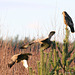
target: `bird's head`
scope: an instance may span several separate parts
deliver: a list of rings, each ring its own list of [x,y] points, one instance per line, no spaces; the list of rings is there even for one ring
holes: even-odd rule
[[[55,34],[55,31],[51,31],[48,36],[50,41],[51,37]]]
[[[68,13],[65,11],[62,12],[63,15]]]

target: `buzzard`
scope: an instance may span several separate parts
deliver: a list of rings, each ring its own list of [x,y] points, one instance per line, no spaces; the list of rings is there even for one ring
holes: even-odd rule
[[[51,46],[52,42],[50,39],[51,39],[51,38],[55,33],[55,31],[51,31],[48,36],[47,38],[43,39],[39,39],[32,42],[28,44],[21,46],[20,49],[26,49],[31,45],[35,43],[40,43],[41,45],[41,47],[43,50],[49,48]]]
[[[67,28],[67,26],[69,26],[72,33],[74,32],[74,25],[72,19],[68,14],[66,11],[64,11],[62,12],[63,16],[64,22],[66,26],[66,30]]]
[[[29,55],[33,55],[30,53],[19,53],[21,54],[16,54],[12,56],[10,62],[8,63],[8,67],[10,67],[10,68],[16,63],[22,62],[24,67],[27,68],[28,68],[28,66],[27,62],[29,57],[27,56]]]

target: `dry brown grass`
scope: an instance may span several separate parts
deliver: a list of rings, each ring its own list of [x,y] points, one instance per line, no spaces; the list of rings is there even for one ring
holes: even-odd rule
[[[9,68],[8,67],[8,63],[11,57],[15,54],[23,52],[31,52],[32,54],[33,55],[29,58],[28,63],[30,68],[31,66],[34,71],[35,71],[36,75],[38,75],[37,72],[37,62],[36,61],[40,60],[40,52],[38,48],[39,48],[38,44],[33,45],[26,50],[20,50],[19,48],[20,44],[19,41],[16,45],[14,41],[13,46],[12,44],[12,40],[9,41],[9,42],[1,40],[0,41],[0,75],[28,75],[29,74],[27,70],[23,67],[22,63],[15,64],[11,69]],[[71,49],[73,44],[70,44],[69,47],[69,52]],[[74,66],[75,65],[74,60],[71,65],[72,66]],[[44,51],[48,52],[50,51],[50,48]],[[63,45],[61,44],[60,44],[61,46]],[[75,52],[75,49],[74,52],[72,54]]]

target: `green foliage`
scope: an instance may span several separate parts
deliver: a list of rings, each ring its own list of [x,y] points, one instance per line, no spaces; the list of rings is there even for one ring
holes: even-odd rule
[[[31,69],[33,68],[29,67],[29,75],[35,75],[35,71]]]
[[[35,71],[33,69],[33,75],[35,75]]]
[[[62,51],[60,47],[58,42],[56,43],[58,48],[58,49],[61,54],[62,52]]]
[[[68,49],[69,43],[68,41],[69,37],[69,31],[70,30],[66,29],[66,33],[65,38],[63,44],[63,50],[62,52],[58,43],[57,44],[58,50],[59,50],[62,56],[60,63],[60,65],[63,71],[63,75],[66,75],[68,71],[69,73],[70,71],[70,75],[71,75],[72,71],[71,72],[69,65],[70,67],[70,65],[74,59],[75,57],[75,52],[71,58],[71,53],[73,52],[75,48],[75,43],[71,51],[67,51],[70,49]],[[70,60],[67,59],[70,58]],[[62,64],[61,62],[62,60]]]
[[[40,75],[40,61],[37,61],[37,65],[38,75]]]
[[[29,75],[32,75],[32,68],[30,66],[29,71]]]
[[[72,75],[72,71],[73,71],[73,75],[75,75],[75,67],[70,67],[70,65],[75,58],[75,52],[71,57],[71,53],[74,51],[75,47],[75,42],[72,49],[72,50],[69,51],[69,47],[68,49],[69,45],[69,39],[68,41],[69,37],[69,31],[70,30],[66,29],[66,33],[65,38],[63,42],[63,45],[62,50],[58,42],[56,44],[55,41],[53,41],[52,46],[52,48],[49,53],[45,52],[44,51],[43,49],[45,48],[40,48],[40,61],[37,62],[37,65],[38,75],[68,75],[68,73],[71,75]],[[59,53],[60,51],[60,54],[62,55],[60,58]],[[59,72],[61,69],[62,72],[61,73]],[[58,48],[59,51],[56,50]],[[32,73],[31,70],[30,72]]]
[[[58,52],[56,50],[56,45],[54,40],[53,44],[54,48],[53,46],[52,49],[49,53],[43,52],[45,51],[40,48],[41,49],[40,52],[40,61],[37,62],[38,75],[53,75],[53,74],[57,75],[58,74],[60,69],[59,66],[59,62],[60,58],[58,56]],[[53,68],[50,73],[51,65]],[[52,58],[52,56],[53,56],[53,57]],[[53,59],[54,59],[54,60],[53,61]]]
[[[43,67],[44,65],[44,55],[43,50],[40,50],[40,59],[41,57],[40,62],[41,66],[40,64],[41,71],[40,74],[43,75],[44,71],[43,73],[44,69]]]

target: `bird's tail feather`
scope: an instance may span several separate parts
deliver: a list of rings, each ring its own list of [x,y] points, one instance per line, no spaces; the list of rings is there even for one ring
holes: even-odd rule
[[[70,27],[72,33],[74,33],[74,27]]]
[[[26,55],[33,55],[30,53],[26,53]]]
[[[10,68],[16,63],[14,62],[10,62],[12,63],[8,63],[8,67],[10,67]]]

